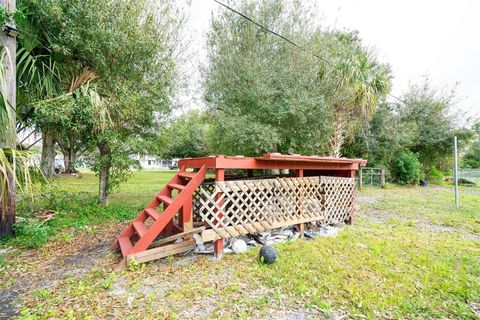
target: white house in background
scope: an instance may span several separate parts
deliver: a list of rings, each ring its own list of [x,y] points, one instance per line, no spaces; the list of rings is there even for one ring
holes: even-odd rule
[[[32,146],[41,147],[42,143],[41,139],[42,137],[41,132],[34,130],[34,128],[27,128],[18,133],[17,137],[17,141],[23,144],[23,146],[28,147]]]
[[[139,163],[143,169],[170,169],[170,167],[175,166],[176,166],[179,159],[180,158],[168,159],[160,159],[153,156],[149,156],[148,155],[144,156],[134,156],[135,159],[139,161]]]

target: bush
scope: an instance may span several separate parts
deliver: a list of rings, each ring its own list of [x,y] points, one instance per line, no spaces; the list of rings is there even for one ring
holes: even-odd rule
[[[436,166],[431,166],[426,172],[426,177],[427,181],[434,183],[439,183],[443,182],[444,178],[445,177],[443,172],[437,169]]]
[[[35,248],[39,247],[43,245],[48,241],[50,233],[50,228],[46,225],[33,220],[28,221],[23,221],[18,223],[14,225],[15,231],[15,236],[14,243],[21,246],[25,248]]]
[[[415,184],[419,182],[420,178],[420,163],[417,158],[413,153],[409,152],[401,152],[396,158],[394,165],[394,172],[397,180],[402,183],[407,184]]]

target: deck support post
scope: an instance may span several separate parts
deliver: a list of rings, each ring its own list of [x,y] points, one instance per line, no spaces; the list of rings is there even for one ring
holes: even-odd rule
[[[353,225],[355,217],[355,212],[353,208],[350,217],[344,222],[348,225]],[[346,172],[347,174],[346,176],[350,178],[355,178],[355,170],[351,170]],[[354,189],[353,193],[352,197],[355,197],[355,191]],[[359,168],[361,172],[361,167],[359,167]]]
[[[300,233],[300,238],[303,239],[304,239],[304,231],[305,227],[304,223],[301,223],[296,226]],[[295,170],[295,177],[304,177],[304,170],[302,169],[299,169]],[[301,198],[296,202],[299,204],[299,208],[297,208],[298,211],[302,210],[302,205],[303,199]]]
[[[189,198],[183,206],[181,210],[181,226],[183,230],[183,232],[186,232],[192,230],[193,226],[193,220],[192,209],[193,203],[192,205],[193,198],[191,195]],[[190,237],[186,237],[184,240],[192,238]]]
[[[303,223],[301,223],[297,225],[299,229],[300,233],[300,238],[303,239],[305,238],[304,234],[305,228],[305,224]]]
[[[170,221],[162,232],[161,235],[166,236],[170,236],[174,234],[174,230],[173,218],[172,221]],[[172,190],[167,188],[166,193],[167,196],[171,198],[172,196]],[[169,206],[167,204],[163,204],[164,210]]]
[[[215,258],[220,259],[223,257],[224,244],[224,240],[223,239],[219,239],[214,241],[214,254]],[[216,169],[215,172],[215,181],[217,182],[221,181],[224,181],[224,169]],[[222,194],[220,193],[219,193],[216,200],[222,198]],[[218,214],[218,218],[222,218],[222,214],[220,211]],[[219,201],[220,206],[223,204],[223,200]]]

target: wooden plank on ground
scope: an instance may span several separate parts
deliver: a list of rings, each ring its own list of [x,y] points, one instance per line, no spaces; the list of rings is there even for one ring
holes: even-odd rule
[[[155,248],[132,254],[127,256],[127,265],[133,260],[138,263],[142,263],[154,260],[173,255],[189,251],[195,249],[196,245],[195,240],[191,239],[186,241],[181,242],[163,246]]]
[[[192,236],[194,234],[201,233],[204,229],[205,231],[205,226],[203,226],[198,228],[192,229],[188,231],[180,233],[152,242],[151,247],[157,247],[164,244],[186,237]]]

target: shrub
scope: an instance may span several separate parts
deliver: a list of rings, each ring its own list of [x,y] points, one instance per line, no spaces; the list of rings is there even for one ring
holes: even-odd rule
[[[14,239],[14,243],[23,247],[28,248],[36,248],[41,246],[45,244],[48,240],[50,232],[50,228],[45,224],[32,220],[27,220],[14,225],[16,238]]]
[[[431,166],[426,172],[426,178],[429,182],[436,183],[441,183],[444,179],[444,173],[436,168],[436,166]]]
[[[417,158],[413,153],[409,152],[401,152],[396,158],[394,164],[394,172],[397,180],[402,183],[407,184],[415,184],[419,182],[420,176],[420,163]]]

